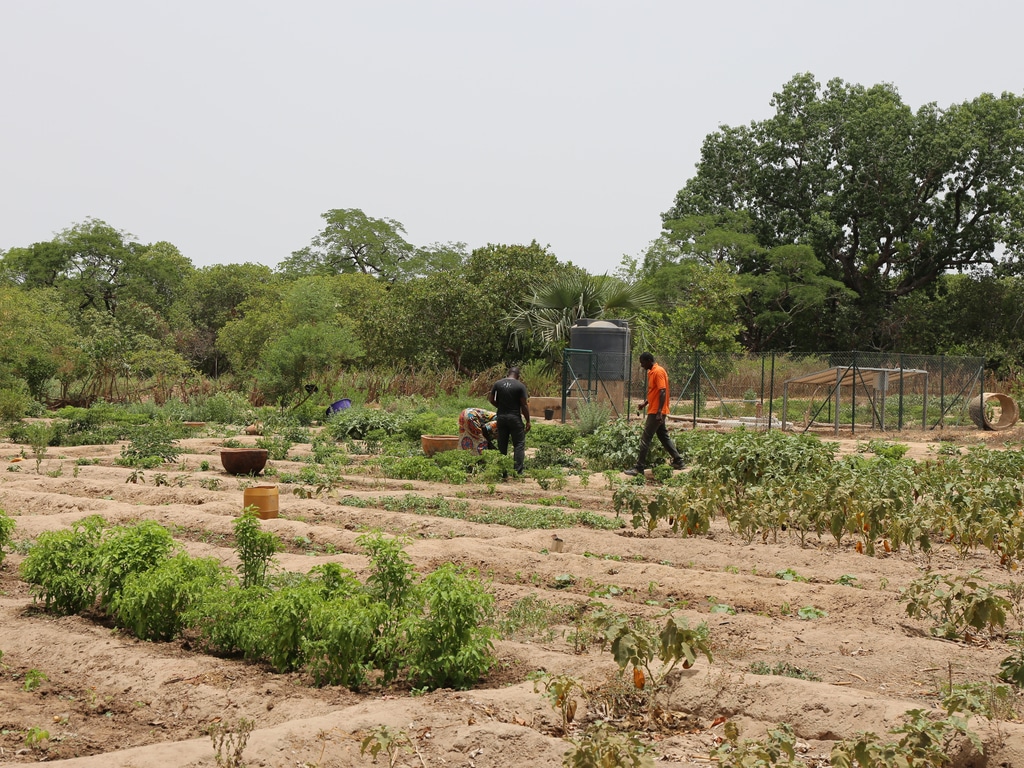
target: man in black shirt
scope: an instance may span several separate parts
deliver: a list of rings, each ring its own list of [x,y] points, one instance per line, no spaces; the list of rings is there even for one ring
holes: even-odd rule
[[[506,377],[495,382],[489,395],[489,402],[495,407],[498,437],[498,448],[503,455],[507,455],[509,439],[512,438],[515,473],[520,474],[524,471],[525,455],[525,434],[531,429],[527,387],[519,380],[520,372],[519,367],[511,367]]]

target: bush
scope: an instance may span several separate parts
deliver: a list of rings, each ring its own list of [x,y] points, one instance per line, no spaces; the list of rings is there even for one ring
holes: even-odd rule
[[[628,422],[623,417],[599,427],[593,434],[582,438],[579,453],[588,460],[589,469],[600,471],[607,469],[622,469],[635,464],[638,456],[643,421]],[[651,443],[648,462],[655,465],[666,456],[665,451],[656,438]]]
[[[219,564],[217,558],[194,558],[182,553],[164,561],[151,570],[128,575],[121,589],[111,600],[111,611],[118,625],[127,628],[142,640],[168,641],[177,636],[185,624],[184,615],[212,588],[221,588],[228,583],[230,571]]]
[[[33,596],[43,598],[45,610],[68,615],[77,613],[90,607],[95,603],[98,587],[98,569],[97,546],[101,539],[105,522],[98,514],[74,523],[70,530],[48,531],[41,534],[22,563],[20,572],[23,579],[33,585]]]
[[[464,689],[476,683],[494,663],[492,638],[495,632],[488,624],[493,610],[494,598],[481,583],[461,572],[454,564],[447,563],[423,579],[417,590],[418,603],[422,606],[420,611],[412,613],[407,625],[410,650],[410,672],[419,683],[433,689],[445,687]]]
[[[216,586],[205,590],[192,601],[182,616],[183,626],[196,631],[198,645],[210,652],[226,654],[240,653],[251,659],[258,659],[262,645],[260,635],[262,629],[260,622],[269,593],[268,588],[244,588],[237,584],[226,587]]]
[[[383,672],[386,682],[393,679],[401,665],[400,650],[403,643],[400,634],[403,621],[409,611],[415,588],[415,571],[410,559],[403,547],[404,540],[395,538],[387,538],[379,533],[365,534],[356,539],[356,544],[367,550],[371,571],[366,583],[370,596],[376,601],[373,608],[375,633],[374,639],[373,660]]]
[[[373,649],[377,615],[368,596],[364,594],[338,598],[313,606],[309,615],[308,636],[304,639],[302,652],[316,685],[343,685],[354,691],[366,682],[368,672],[372,669],[371,656]]]
[[[300,668],[304,662],[304,643],[309,634],[310,614],[326,600],[322,584],[304,577],[300,581],[272,592],[265,602],[256,623],[258,628],[255,638],[254,657],[267,661],[278,672],[288,672]]]
[[[275,534],[262,531],[260,520],[256,515],[254,506],[245,507],[242,515],[235,520],[234,527],[237,553],[240,561],[238,570],[242,578],[242,587],[265,586],[268,570],[273,561],[274,554],[283,549],[283,545]]]
[[[131,433],[130,444],[122,448],[121,455],[116,463],[128,466],[150,468],[161,464],[175,461],[181,452],[172,430],[168,424],[151,424],[133,429]]]
[[[146,572],[156,567],[168,557],[175,547],[174,539],[164,527],[153,521],[143,521],[133,526],[110,529],[106,537],[97,550],[97,568],[100,575],[99,594],[101,607],[106,608],[121,589],[126,579],[133,574]]]
[[[336,440],[353,439],[364,439],[369,432],[380,430],[389,435],[394,435],[401,432],[408,417],[401,414],[395,414],[379,409],[353,407],[338,412],[330,417],[326,424],[326,429]]]
[[[5,388],[0,390],[0,422],[11,422],[20,420],[29,415],[33,401],[28,394],[20,390]]]
[[[14,519],[7,515],[5,511],[0,508],[0,564],[2,564],[5,556],[5,550],[11,543],[12,539],[12,535],[16,525]]]
[[[580,435],[586,436],[592,434],[609,422],[612,417],[612,410],[608,404],[600,402],[581,402],[576,406],[575,415],[576,425]]]

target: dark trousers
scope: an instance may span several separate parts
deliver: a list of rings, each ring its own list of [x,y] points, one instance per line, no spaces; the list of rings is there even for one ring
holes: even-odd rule
[[[525,428],[521,416],[517,415],[501,415],[497,416],[498,449],[502,454],[507,456],[510,438],[513,445],[514,468],[516,473],[520,474],[524,471],[525,457]]]
[[[674,462],[681,462],[682,458],[668,433],[664,420],[659,421],[658,414],[648,414],[646,420],[641,439],[637,461],[636,468],[641,470],[646,467],[647,456],[650,448],[652,437],[656,434],[662,445],[670,455]]]

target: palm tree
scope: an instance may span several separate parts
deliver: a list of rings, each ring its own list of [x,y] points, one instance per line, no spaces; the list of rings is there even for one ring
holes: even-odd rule
[[[506,318],[513,329],[513,341],[520,350],[530,338],[537,340],[550,361],[555,361],[559,358],[561,350],[569,341],[571,327],[580,319],[624,318],[632,320],[636,312],[654,305],[655,298],[647,288],[638,283],[628,283],[618,278],[607,275],[592,276],[584,272],[574,272],[558,276],[551,282],[536,286],[524,306],[515,305]]]

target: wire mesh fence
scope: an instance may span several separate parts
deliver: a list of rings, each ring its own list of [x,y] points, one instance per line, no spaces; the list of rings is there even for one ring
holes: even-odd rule
[[[828,432],[931,430],[980,427],[977,409],[985,406],[984,358],[848,351],[801,356],[783,355],[747,356],[725,360],[695,353],[657,360],[669,373],[671,421],[678,426],[744,426],[753,429]],[[608,402],[614,414],[636,416],[635,407],[646,398],[647,375],[632,354],[624,367],[618,359],[611,365],[602,365],[589,350],[567,350],[563,367],[563,413],[572,414],[572,402]],[[616,373],[612,380],[602,373],[610,369]]]

